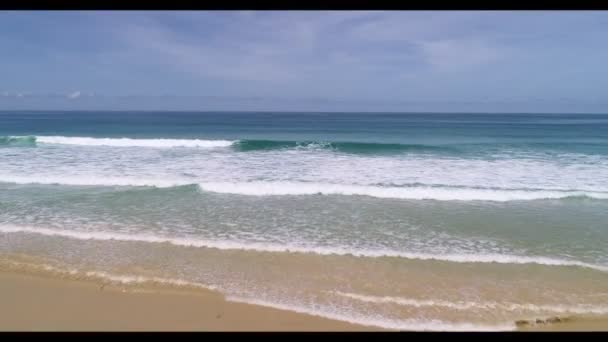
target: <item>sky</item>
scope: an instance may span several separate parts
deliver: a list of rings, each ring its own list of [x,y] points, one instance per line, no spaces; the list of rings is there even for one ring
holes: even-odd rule
[[[608,11],[256,11],[92,11],[88,12],[0,11],[0,110],[253,110],[294,111],[551,112],[608,112]]]

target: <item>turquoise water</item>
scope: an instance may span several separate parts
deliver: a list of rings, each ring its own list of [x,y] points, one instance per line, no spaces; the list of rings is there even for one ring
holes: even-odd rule
[[[433,330],[512,329],[516,320],[568,315],[608,315],[608,115],[565,114],[297,113],[81,112],[0,112],[0,252],[8,258],[23,254],[74,270],[118,275],[123,280],[136,276],[178,280],[218,289],[234,300],[256,303],[387,328]]]

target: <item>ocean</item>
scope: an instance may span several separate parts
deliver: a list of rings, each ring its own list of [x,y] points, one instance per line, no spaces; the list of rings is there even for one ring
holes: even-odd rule
[[[228,300],[257,304],[388,329],[419,330],[513,330],[517,322],[558,317],[573,319],[608,318],[608,114],[365,113],[169,112],[18,112],[0,111],[0,269],[25,268],[110,282],[142,283],[212,289],[222,292]]]

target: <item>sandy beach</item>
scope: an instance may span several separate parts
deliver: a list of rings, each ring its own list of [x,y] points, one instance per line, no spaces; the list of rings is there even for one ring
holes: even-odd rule
[[[379,328],[362,326],[305,314],[248,304],[227,301],[220,293],[209,290],[191,290],[123,285],[104,285],[90,280],[78,280],[39,275],[2,271],[0,275],[0,331],[381,331]],[[565,320],[558,323],[548,324],[531,324],[519,326],[518,331],[608,331],[608,323],[604,320]]]
[[[0,274],[0,331],[367,331],[375,329],[303,314],[259,306],[226,301],[221,294],[211,291],[189,291],[162,289],[128,289],[118,286],[104,286],[91,282],[4,272]]]

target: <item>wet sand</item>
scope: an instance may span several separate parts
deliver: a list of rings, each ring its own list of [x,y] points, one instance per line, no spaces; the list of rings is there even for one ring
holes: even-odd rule
[[[5,272],[0,272],[0,331],[7,331],[367,331],[376,329],[318,317],[254,305],[226,301],[222,295],[216,292],[203,290],[191,291],[156,289],[126,289],[120,286],[102,286],[93,282],[36,276]]]
[[[190,290],[122,285],[104,285],[90,280],[78,280],[6,271],[1,271],[0,279],[0,331],[380,331],[375,327],[367,327],[305,314],[248,304],[227,301],[222,294],[209,290]],[[567,319],[555,324],[531,324],[518,327],[519,331],[608,331],[608,319]]]
[[[538,324],[531,326],[518,328],[519,331],[536,331],[543,332],[541,331],[552,332],[592,332],[596,331],[601,332],[608,332],[608,319],[590,318],[585,319],[575,318],[574,319],[562,318],[562,322],[551,324]]]

